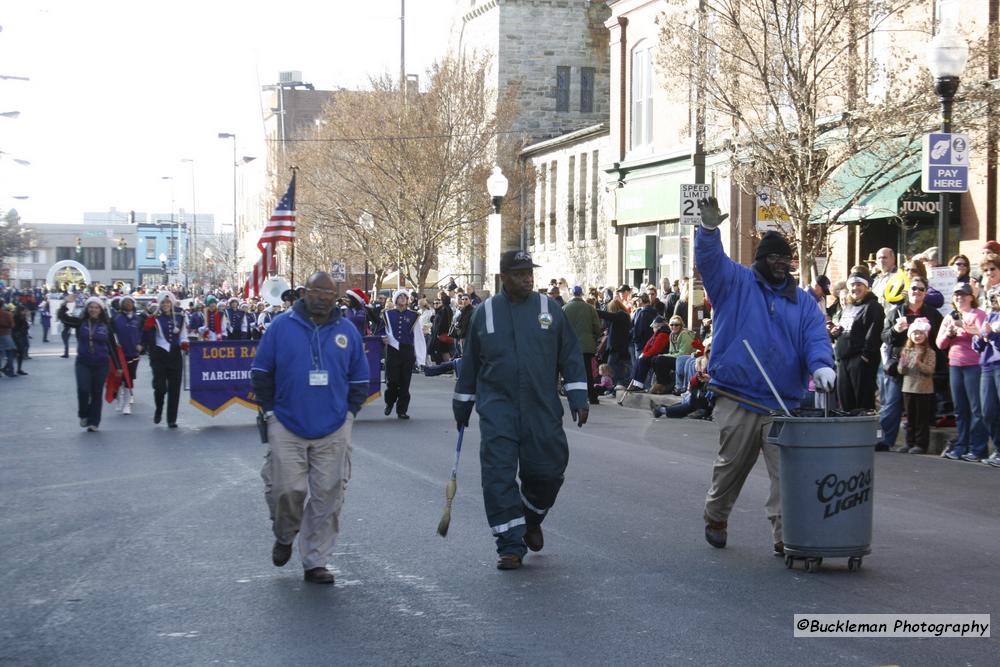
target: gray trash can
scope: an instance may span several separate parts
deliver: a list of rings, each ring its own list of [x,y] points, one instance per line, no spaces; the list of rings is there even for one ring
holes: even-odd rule
[[[775,416],[767,441],[780,447],[780,484],[785,564],[792,569],[796,560],[804,560],[807,572],[817,571],[824,557],[847,557],[850,571],[860,568],[863,556],[870,553],[873,518],[873,487],[874,447],[877,441],[878,414],[859,416],[817,417],[807,416]]]

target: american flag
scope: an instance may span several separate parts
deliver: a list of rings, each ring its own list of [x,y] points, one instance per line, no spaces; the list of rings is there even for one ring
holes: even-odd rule
[[[261,286],[268,275],[274,275],[276,271],[276,247],[278,242],[282,241],[294,243],[296,229],[295,192],[295,172],[285,194],[278,203],[262,233],[257,245],[261,255],[244,287],[244,297],[259,296]]]

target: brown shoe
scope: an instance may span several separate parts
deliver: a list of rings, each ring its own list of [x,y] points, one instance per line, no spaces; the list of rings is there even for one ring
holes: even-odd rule
[[[706,517],[705,536],[706,541],[715,548],[725,548],[727,540],[727,521],[714,521]]]
[[[536,552],[542,550],[544,543],[543,533],[540,525],[527,525],[524,540],[527,546],[531,551]]]
[[[648,393],[658,395],[665,395],[669,393],[667,389],[666,385],[660,384],[654,384]]]
[[[334,574],[324,567],[315,568],[304,570],[304,580],[311,583],[324,584],[335,584],[335,579]]]
[[[773,551],[775,556],[784,556],[784,545],[783,541],[779,541],[773,545]]]
[[[522,561],[521,557],[515,554],[501,554],[498,559],[496,567],[500,570],[513,570],[521,568]]]
[[[275,540],[272,550],[272,561],[274,565],[280,567],[286,564],[290,559],[292,552],[292,544],[283,544]]]

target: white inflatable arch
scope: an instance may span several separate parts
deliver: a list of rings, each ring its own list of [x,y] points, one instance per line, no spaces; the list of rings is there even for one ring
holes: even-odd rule
[[[91,281],[91,277],[87,268],[79,262],[72,260],[61,260],[52,265],[48,271],[46,279],[46,284],[50,289],[58,287],[54,283],[55,276],[63,269],[68,267],[76,270],[81,273],[86,284],[90,285]]]

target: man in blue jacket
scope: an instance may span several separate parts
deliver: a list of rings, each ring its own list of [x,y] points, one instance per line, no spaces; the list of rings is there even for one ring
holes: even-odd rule
[[[304,298],[296,301],[292,309],[273,320],[258,345],[251,372],[252,385],[267,424],[269,449],[261,475],[276,539],[272,549],[272,563],[280,567],[289,561],[297,533],[306,582],[334,584],[334,576],[325,566],[332,555],[339,532],[339,517],[350,472],[351,430],[354,419],[368,395],[368,366],[358,328],[341,316],[336,304],[336,285],[329,273],[319,272],[309,277]]]
[[[568,445],[562,423],[563,409],[558,393],[558,375],[562,375],[571,412],[579,427],[586,423],[589,412],[586,377],[577,336],[557,302],[534,291],[533,262],[529,253],[516,250],[503,253],[500,263],[502,290],[473,311],[453,401],[453,412],[459,428],[468,426],[474,403],[479,416],[481,436],[480,459],[485,508],[499,556],[496,568],[506,570],[518,569],[527,550],[538,551],[543,548],[542,521],[555,502],[568,462]]]
[[[825,318],[808,293],[798,288],[789,274],[792,250],[785,238],[776,232],[768,232],[760,240],[752,267],[744,267],[725,255],[718,227],[728,215],[721,215],[715,198],[700,201],[702,223],[695,233],[695,260],[713,305],[713,347],[708,371],[717,399],[713,416],[720,427],[720,451],[715,463],[704,512],[706,541],[718,549],[726,546],[728,518],[748,475],[762,449],[771,484],[765,511],[772,525],[774,553],[784,554],[779,487],[779,460],[776,446],[764,443],[771,421],[769,411],[780,408],[742,341],[747,339],[789,409],[798,408],[811,375],[819,391],[830,392],[835,384],[832,349],[825,325]]]

